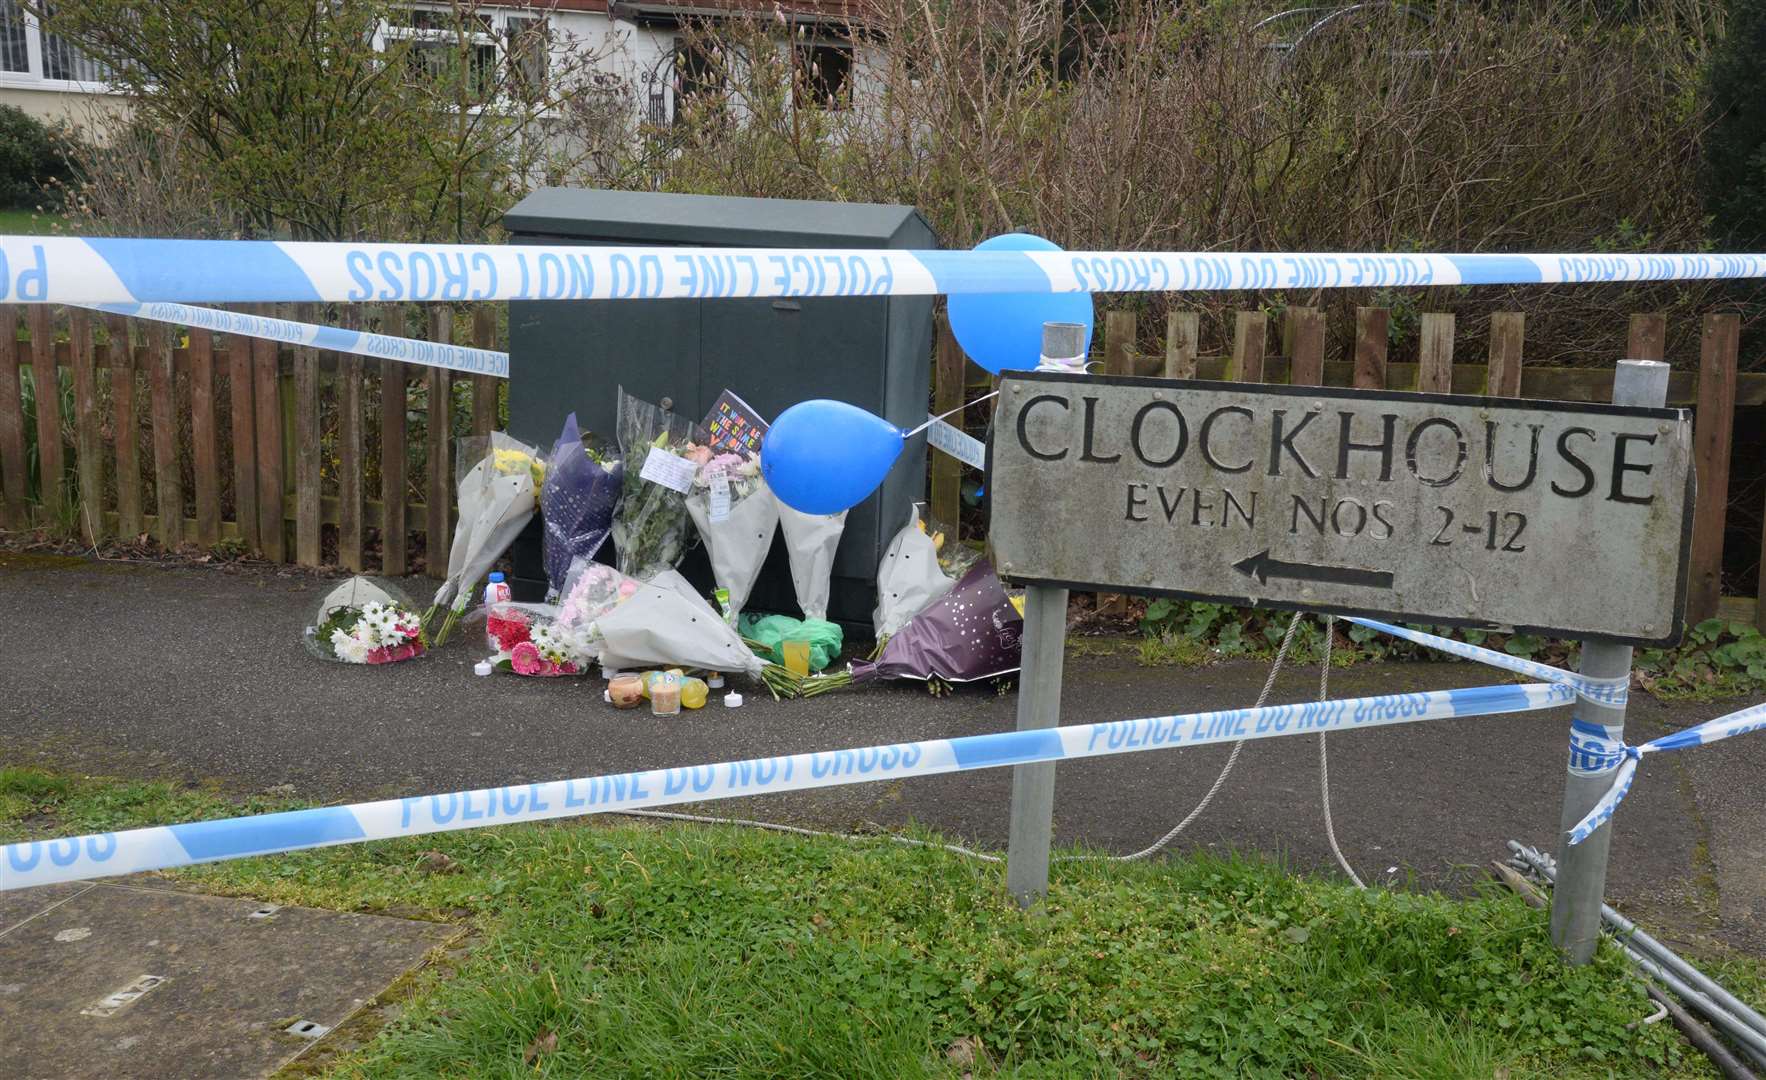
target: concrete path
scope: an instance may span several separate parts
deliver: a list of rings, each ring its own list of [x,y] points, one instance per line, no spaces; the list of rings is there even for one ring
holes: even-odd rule
[[[1016,698],[973,687],[936,700],[915,684],[892,684],[775,705],[757,686],[740,712],[716,707],[665,721],[603,705],[600,683],[473,677],[478,650],[463,642],[417,662],[372,670],[318,662],[302,651],[299,631],[331,581],[292,571],[225,571],[0,555],[0,760],[123,775],[213,780],[240,791],[276,790],[314,799],[361,799],[1012,728]],[[1365,879],[1451,887],[1479,879],[1510,837],[1551,847],[1561,795],[1568,717],[1561,711],[1333,735],[1329,747],[1336,825],[1344,851]],[[1680,941],[1707,935],[1766,952],[1766,785],[1766,735],[1649,760],[1620,814],[1609,893],[1623,906]],[[1057,838],[1121,852],[1144,847],[1187,813],[1215,779],[1229,751],[1218,747],[1120,756],[1062,766],[1057,785]],[[1318,741],[1308,736],[1249,743],[1218,799],[1178,845],[1279,853],[1304,870],[1331,868],[1319,804]],[[918,821],[983,845],[1003,846],[1011,773],[999,770],[719,804],[714,811],[837,828]],[[1262,663],[1231,663],[1203,670],[1141,668],[1128,654],[1068,657],[1064,724],[1251,704],[1267,670]],[[1332,675],[1333,696],[1474,685],[1494,681],[1491,671],[1463,664],[1365,664]],[[1643,739],[1729,711],[1740,703],[1669,707],[1640,694],[1632,706],[1630,735]],[[1300,701],[1316,694],[1317,668],[1286,675],[1272,701]]]

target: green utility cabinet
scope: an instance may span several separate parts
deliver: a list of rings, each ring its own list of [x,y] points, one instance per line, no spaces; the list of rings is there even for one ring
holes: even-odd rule
[[[791,405],[816,397],[848,401],[907,429],[926,420],[933,302],[930,296],[855,298],[515,301],[509,304],[510,346],[509,427],[514,436],[549,449],[568,413],[575,411],[583,428],[613,441],[618,386],[698,421],[727,386],[770,422]],[[912,207],[544,187],[521,201],[504,218],[513,243],[774,248],[937,248],[939,240]],[[875,602],[875,574],[884,549],[925,489],[925,441],[914,439],[877,494],[851,510],[835,563],[829,618],[868,624]],[[794,612],[795,601],[782,541],[777,541],[748,606],[753,611]],[[538,528],[531,528],[514,552],[517,592],[543,591]],[[689,577],[708,589],[712,581],[701,549],[682,567]]]

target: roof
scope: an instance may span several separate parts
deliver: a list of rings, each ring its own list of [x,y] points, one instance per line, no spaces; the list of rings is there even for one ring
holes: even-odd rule
[[[762,247],[936,248],[936,234],[912,206],[750,198],[597,189],[539,188],[506,213],[503,223],[512,233],[532,239],[567,238],[601,243]]]
[[[685,3],[666,3],[653,0],[487,0],[486,6],[600,13],[637,21],[676,21],[682,18],[725,16],[739,14],[770,14],[776,7],[790,18],[813,21],[858,21],[874,10],[874,0],[779,0],[775,5],[775,0],[691,0]]]

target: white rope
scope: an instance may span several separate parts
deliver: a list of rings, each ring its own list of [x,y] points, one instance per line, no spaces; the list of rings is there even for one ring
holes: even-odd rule
[[[1318,740],[1321,794],[1325,831],[1330,848],[1338,864],[1356,887],[1365,889],[1366,885],[1349,864],[1342,852],[1335,834],[1332,816],[1328,764],[1327,737],[1325,732],[1320,730]],[[1324,619],[1324,641],[1319,686],[1319,701],[1328,700],[1329,673],[1331,668],[1334,633],[1334,616],[1326,615]]]
[[[1234,743],[1228,758],[1214,782],[1192,811],[1175,826],[1151,845],[1137,852],[1120,856],[1105,855],[1065,856],[1054,861],[1110,861],[1125,862],[1146,858],[1161,851],[1203,813],[1231,774],[1245,744],[1245,739]],[[1298,626],[1304,616],[1297,612],[1291,619],[1274,659],[1268,677],[1253,707],[1261,707],[1266,703],[1287,656]]]
[[[910,846],[934,848],[987,863],[1004,863],[1003,857],[983,853],[958,845],[891,834],[867,835],[818,830],[764,821],[673,812],[632,810],[623,812],[620,816],[640,817],[705,824],[747,827],[789,834],[859,842],[883,839]],[[1233,771],[1245,743],[1241,740],[1234,743],[1228,758],[1212,785],[1192,811],[1175,826],[1147,848],[1127,855],[1090,855],[1057,857],[1054,862],[1087,861],[1132,861],[1146,858],[1161,851],[1205,811]],[[1270,695],[1287,656],[1303,615],[1297,612],[1290,621],[1254,707],[1262,707]]]

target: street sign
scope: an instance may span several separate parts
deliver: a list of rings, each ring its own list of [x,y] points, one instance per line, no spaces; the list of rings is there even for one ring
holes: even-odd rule
[[[1684,610],[1693,502],[1690,417],[1685,410],[1393,392],[1023,372],[1004,377],[989,450],[990,533],[999,569],[1008,580],[1080,589],[1123,591],[1431,623],[1518,629],[1554,635],[1654,645],[1677,641]]]

